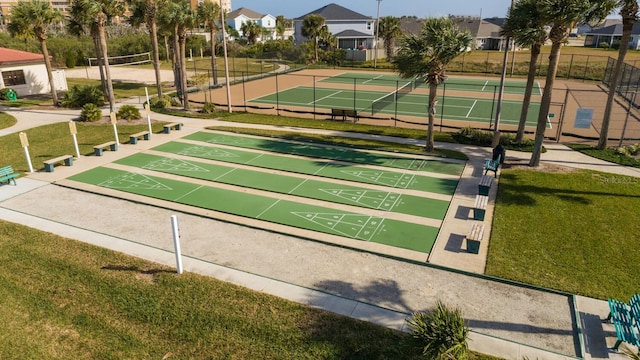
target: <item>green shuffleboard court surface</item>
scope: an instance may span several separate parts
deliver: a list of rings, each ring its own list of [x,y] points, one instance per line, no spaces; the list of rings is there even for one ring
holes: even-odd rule
[[[396,156],[389,154],[372,153],[353,149],[339,148],[324,145],[276,140],[206,132],[198,132],[182,137],[185,139],[230,146],[280,153],[325,159],[335,160],[359,164],[375,165],[400,169],[423,171],[459,176],[463,171],[465,164],[457,162],[453,163],[434,159],[425,159]]]
[[[282,175],[199,162],[139,153],[116,161],[119,164],[166,173],[255,189],[355,206],[424,217],[443,220],[450,202],[446,201],[359,187]]]
[[[251,152],[238,149],[221,148],[214,145],[196,145],[189,143],[174,141],[153,148],[153,150],[193,157],[284,171],[350,181],[378,185],[395,188],[408,189],[447,195],[453,195],[457,186],[459,178],[453,179],[444,179],[401,172],[397,171],[372,169],[364,167],[340,164],[325,160],[321,161],[312,159],[294,158],[278,155]]]
[[[362,214],[336,210],[326,207],[317,206],[269,197],[196,184],[103,167],[98,167],[70,177],[71,180],[125,192],[182,204],[261,220],[343,237],[384,244],[392,246],[426,253],[430,252],[439,230],[435,227]]]

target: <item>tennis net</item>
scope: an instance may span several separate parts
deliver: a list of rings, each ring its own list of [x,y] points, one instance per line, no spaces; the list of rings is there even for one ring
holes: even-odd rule
[[[380,112],[385,108],[390,105],[396,102],[403,96],[409,93],[413,90],[413,83],[409,82],[396,90],[379,98],[372,101],[372,116]]]

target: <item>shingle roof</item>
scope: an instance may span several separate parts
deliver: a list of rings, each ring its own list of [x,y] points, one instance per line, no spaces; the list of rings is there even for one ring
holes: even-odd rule
[[[44,57],[42,54],[38,54],[24,51],[5,48],[0,47],[0,65],[5,64],[17,63],[32,62],[39,62],[44,61]]]
[[[333,3],[315,10],[295,19],[296,20],[303,20],[307,16],[313,14],[321,15],[323,17],[327,20],[362,20],[371,19],[371,17],[366,16]]]
[[[333,35],[336,36],[334,37],[341,38],[349,37],[366,38],[373,38],[373,35],[369,34],[368,34],[354,30],[345,30]]]
[[[252,10],[242,7],[240,8],[235,10],[231,12],[226,15],[226,18],[232,19],[236,18],[241,15],[243,15],[250,19],[259,19],[263,17],[264,17],[264,15]]]
[[[591,34],[596,35],[600,35],[621,36],[622,34],[623,28],[622,24],[613,25],[596,28],[590,31],[586,32],[587,35]],[[640,34],[640,23],[635,23],[632,29],[631,35],[636,35]]]

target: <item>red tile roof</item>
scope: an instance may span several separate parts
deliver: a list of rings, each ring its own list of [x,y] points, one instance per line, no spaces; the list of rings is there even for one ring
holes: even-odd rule
[[[11,49],[5,48],[0,47],[0,65],[3,64],[17,63],[26,62],[35,62],[44,61],[44,58],[42,54],[31,53],[29,52]]]

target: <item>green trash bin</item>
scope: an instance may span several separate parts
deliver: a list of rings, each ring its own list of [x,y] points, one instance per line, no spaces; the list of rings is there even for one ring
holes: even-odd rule
[[[13,89],[9,89],[6,93],[6,99],[10,101],[16,101],[17,99],[17,94]]]

